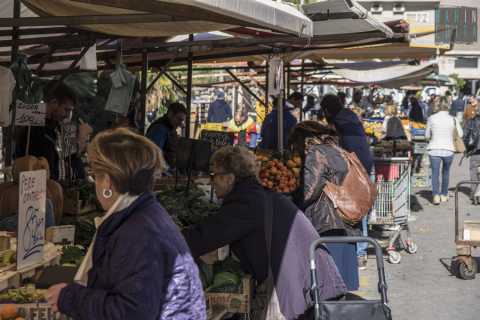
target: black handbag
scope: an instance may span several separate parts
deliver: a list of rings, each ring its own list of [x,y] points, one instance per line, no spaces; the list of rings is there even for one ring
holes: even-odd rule
[[[314,306],[314,320],[392,320],[390,307],[388,306],[387,291],[384,268],[382,250],[376,241],[368,237],[323,237],[313,243],[310,248],[310,263],[311,285],[311,292],[313,296]],[[378,289],[380,296],[380,300],[350,299],[348,295],[342,299],[336,300],[321,301],[316,271],[315,252],[318,247],[326,243],[351,243],[354,242],[367,242],[373,245],[376,256],[379,281],[378,285]]]

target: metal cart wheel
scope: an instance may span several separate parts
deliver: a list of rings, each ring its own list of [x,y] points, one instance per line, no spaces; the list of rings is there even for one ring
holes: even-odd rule
[[[461,279],[468,280],[474,280],[478,271],[478,267],[477,263],[475,259],[472,259],[471,265],[470,269],[466,262],[461,260],[457,260],[458,266],[458,275]]]
[[[410,240],[408,242],[407,240],[407,244],[406,251],[410,254],[415,254],[418,250],[418,246],[414,241]]]
[[[401,261],[402,257],[400,253],[396,251],[389,251],[388,254],[388,261],[392,264],[399,264]]]

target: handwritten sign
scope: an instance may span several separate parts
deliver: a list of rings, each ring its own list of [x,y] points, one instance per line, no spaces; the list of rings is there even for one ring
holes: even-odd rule
[[[17,269],[22,269],[29,266],[35,265],[43,260],[43,252],[45,241],[45,222],[46,200],[46,170],[21,172],[19,182],[19,205],[17,243]]]
[[[234,144],[234,134],[229,132],[219,132],[215,131],[203,130],[201,133],[201,140],[206,140],[210,142],[211,143],[212,151],[213,152],[223,147]]]
[[[45,103],[27,104],[19,100],[17,100],[16,112],[15,117],[15,124],[18,126],[45,126],[46,111],[46,107]]]

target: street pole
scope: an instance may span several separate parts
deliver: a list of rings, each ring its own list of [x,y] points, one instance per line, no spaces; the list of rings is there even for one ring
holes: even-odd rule
[[[5,166],[11,166],[15,152],[16,146],[16,125],[15,127],[16,110],[17,84],[13,92],[12,102],[11,109],[11,120],[10,127],[6,135],[2,135],[5,145]],[[19,48],[18,44],[19,34],[19,27],[12,27],[12,41],[13,43],[11,51],[11,64],[17,61]],[[13,7],[13,18],[20,18],[21,12],[21,4],[20,0],[14,0]]]
[[[191,48],[189,48],[188,58],[187,83],[187,94],[186,99],[187,109],[186,124],[186,128],[185,132],[187,138],[190,138],[191,106],[192,104],[192,88],[193,82],[192,84],[193,78],[193,55],[191,51]],[[194,39],[194,38],[193,34],[189,34],[189,40],[191,43]]]
[[[147,93],[148,71],[148,54],[147,49],[143,49],[142,54],[142,67],[141,90],[141,111],[140,109],[141,117],[140,128],[139,128],[142,135],[146,134],[145,133],[146,110],[147,104]]]
[[[304,64],[304,60],[302,59],[301,77],[301,92],[302,98],[304,95],[304,83],[305,79],[304,77],[305,71]],[[303,121],[304,114],[303,109],[303,105],[301,106],[300,115],[300,121]]]

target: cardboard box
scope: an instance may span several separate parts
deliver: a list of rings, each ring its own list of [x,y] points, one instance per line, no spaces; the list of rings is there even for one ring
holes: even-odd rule
[[[464,226],[463,239],[466,241],[480,241],[480,221],[464,221]]]

